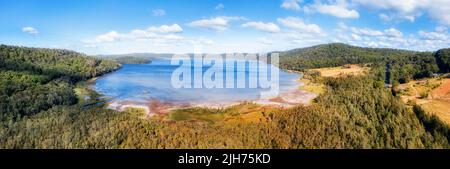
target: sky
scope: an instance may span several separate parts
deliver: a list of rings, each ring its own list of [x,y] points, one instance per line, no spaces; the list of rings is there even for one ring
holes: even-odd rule
[[[143,53],[206,53],[249,52],[254,53],[276,51],[311,46],[319,44],[339,42],[357,46],[406,49],[420,51],[430,51],[450,47],[450,0],[283,0],[89,0],[0,0],[0,44],[35,47],[70,49],[92,55],[106,54]]]

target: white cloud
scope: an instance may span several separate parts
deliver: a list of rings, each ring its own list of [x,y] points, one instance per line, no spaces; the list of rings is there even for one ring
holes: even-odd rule
[[[235,20],[242,20],[245,18],[239,17],[233,17],[223,16],[219,16],[217,17],[213,17],[213,18],[197,20],[192,22],[188,24],[189,26],[194,27],[204,28],[211,29],[217,31],[226,31],[229,26],[229,22]]]
[[[281,6],[282,8],[290,10],[300,11],[301,9],[300,5],[299,4],[303,1],[301,0],[284,0]]]
[[[280,28],[275,24],[271,22],[267,23],[261,22],[248,22],[244,24],[241,26],[246,27],[250,27],[261,31],[273,33],[276,33],[280,31]]]
[[[309,46],[322,43],[326,43],[327,39],[326,35],[318,25],[310,23],[306,23],[301,19],[297,17],[288,17],[284,18],[278,18],[277,21],[283,26],[287,28],[288,29],[282,29],[284,30],[276,35],[276,36],[288,41],[292,44],[296,44],[295,45],[294,47],[305,46]]]
[[[357,40],[358,41],[363,39],[358,35],[353,33],[352,33],[351,36],[353,40]]]
[[[388,22],[400,20],[407,20],[411,22],[414,22],[416,17],[421,15],[420,13],[412,14],[390,14],[380,13],[379,16],[380,19],[385,22]]]
[[[122,34],[121,36],[118,32],[114,31],[112,31],[108,32],[108,33],[97,36],[94,41],[91,42],[95,42],[98,43],[105,42],[112,42],[120,39],[124,36]],[[86,41],[84,42],[88,42],[90,41]]]
[[[162,25],[158,27],[152,26],[145,30],[137,29],[133,30],[128,33],[119,33],[115,31],[111,31],[105,34],[99,35],[96,38],[88,40],[83,40],[84,43],[97,43],[112,42],[126,40],[147,40],[151,39],[156,40],[161,40],[170,41],[183,39],[182,37],[175,34],[176,33],[180,33],[183,31],[181,27],[177,24],[172,24],[174,25]]]
[[[287,17],[285,18],[278,18],[277,21],[283,25],[294,30],[299,32],[310,33],[315,33],[319,34],[323,32],[322,31],[320,27],[318,25],[314,24],[307,24],[301,19],[297,17]]]
[[[400,31],[394,28],[391,28],[383,30],[383,31],[371,29],[369,28],[364,28],[350,27],[351,32],[356,35],[372,37],[379,37],[383,36],[388,37],[399,38],[403,37],[403,33]]]
[[[359,18],[359,14],[356,10],[350,9],[348,9],[348,6],[346,1],[344,0],[339,0],[334,3],[326,4],[321,3],[319,2],[321,1],[316,1],[320,3],[316,3],[314,6],[314,7],[319,13],[331,15],[340,18],[348,18],[352,19]]]
[[[361,28],[351,27],[351,31],[355,34],[363,36],[382,36],[384,35],[383,32],[379,31],[380,30],[375,30],[367,28]]]
[[[400,31],[394,28],[391,28],[384,30],[385,35],[389,37],[394,37],[399,38],[403,36],[403,33]]]
[[[414,21],[416,17],[420,16],[424,11],[428,14],[430,18],[434,19],[443,24],[450,25],[450,6],[448,0],[406,0],[402,1],[388,0],[379,0],[375,1],[371,0],[352,0],[353,3],[357,4],[371,8],[385,10],[391,10],[396,11],[395,18],[406,19],[412,22]]]
[[[220,4],[216,5],[214,9],[216,10],[220,10],[225,8],[225,7],[222,3],[218,3]]]
[[[450,36],[448,32],[446,27],[442,26],[436,27],[434,31],[420,31],[416,34],[418,35],[412,34],[405,36],[403,32],[394,28],[390,28],[382,30],[379,30],[367,28],[360,28],[356,27],[348,26],[341,22],[338,26],[334,33],[333,32],[334,37],[332,38],[334,42],[341,42],[359,46],[393,48],[406,49],[424,51],[434,51],[441,48],[445,48],[449,46],[450,42]]]
[[[434,31],[430,32],[424,31],[419,31],[419,36],[424,39],[427,40],[434,40],[441,41],[449,43],[450,41],[450,35],[445,31]]]
[[[165,10],[161,9],[156,9],[151,12],[153,12],[153,16],[165,16],[166,14]]]
[[[149,28],[148,29],[149,32],[162,33],[179,33],[183,31],[183,30],[178,24],[174,24],[169,26],[167,25],[162,25],[159,27],[155,27],[153,26]]]
[[[38,34],[38,30],[32,27],[24,27],[23,26],[22,31],[30,34]]]

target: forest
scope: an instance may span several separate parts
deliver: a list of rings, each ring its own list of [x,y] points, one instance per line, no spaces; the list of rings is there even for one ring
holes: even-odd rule
[[[147,57],[131,56],[97,56],[97,58],[107,60],[111,60],[116,61],[121,64],[144,64],[149,63],[151,62],[151,58]]]
[[[259,121],[239,121],[231,123],[220,121],[212,123],[208,122],[183,120],[170,121],[160,118],[142,119],[138,112],[121,112],[105,109],[103,104],[89,109],[79,104],[73,92],[74,83],[118,69],[120,64],[110,60],[100,60],[70,51],[5,46],[1,46],[0,56],[1,74],[1,103],[0,148],[295,148],[450,148],[450,138],[449,127],[436,117],[428,114],[417,105],[411,107],[402,102],[390,89],[385,87],[386,72],[387,64],[392,74],[391,79],[397,82],[405,80],[431,76],[435,73],[448,72],[449,54],[448,49],[443,49],[433,53],[407,51],[391,49],[375,49],[355,47],[342,44],[330,44],[290,51],[279,57],[282,68],[305,71],[309,68],[336,66],[353,63],[370,65],[371,73],[366,75],[316,78],[314,80],[325,85],[326,90],[315,99],[311,105],[305,106],[299,105],[295,107],[268,109],[261,112]],[[212,114],[227,114],[238,117],[244,115],[237,109],[230,108],[220,109],[201,109],[194,110]]]
[[[16,121],[21,119],[21,117],[33,115],[56,105],[72,105],[76,103],[77,99],[73,90],[73,87],[76,82],[89,79],[112,71],[117,69],[121,66],[113,61],[95,59],[76,52],[65,50],[20,47],[1,45],[0,50],[0,119]]]
[[[283,52],[280,52],[280,67],[286,69],[291,70],[304,71],[305,69],[342,66],[348,64],[355,64],[368,65],[371,67],[385,68],[389,64],[390,77],[388,77],[392,83],[396,82],[401,83],[405,83],[412,79],[417,79],[426,77],[430,77],[434,74],[439,73],[445,73],[450,72],[448,69],[450,65],[450,49],[442,49],[435,52],[419,52],[404,50],[381,48],[368,48],[360,47],[339,43],[332,43],[303,48],[295,49]]]

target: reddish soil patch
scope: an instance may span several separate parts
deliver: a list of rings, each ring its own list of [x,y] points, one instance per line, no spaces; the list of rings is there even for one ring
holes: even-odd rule
[[[432,91],[432,95],[433,99],[446,99],[450,100],[450,79],[445,79],[442,81],[442,85],[441,85],[437,88]]]

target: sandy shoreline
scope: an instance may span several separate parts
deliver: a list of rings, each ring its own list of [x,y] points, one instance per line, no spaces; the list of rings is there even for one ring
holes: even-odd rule
[[[278,106],[288,108],[299,104],[303,104],[305,105],[309,104],[311,100],[318,96],[316,95],[318,94],[306,92],[299,89],[304,84],[296,80],[297,85],[293,85],[291,89],[281,93],[276,97],[268,99],[247,100],[232,102],[210,103],[195,103],[183,104],[175,103],[163,102],[156,100],[150,100],[146,102],[123,101],[119,101],[115,100],[108,102],[108,108],[120,111],[124,111],[129,108],[137,108],[142,109],[146,112],[146,117],[151,117],[158,114],[166,114],[173,110],[177,109],[194,107],[209,108],[225,108],[248,102],[254,103],[265,106]]]

